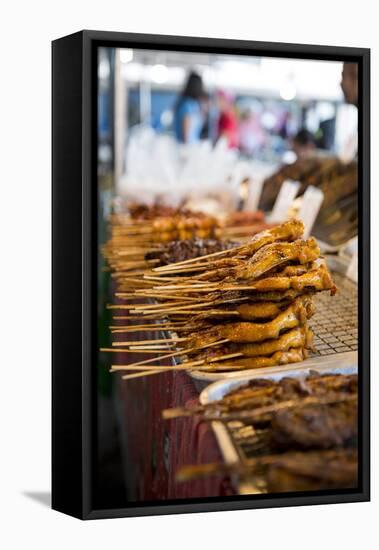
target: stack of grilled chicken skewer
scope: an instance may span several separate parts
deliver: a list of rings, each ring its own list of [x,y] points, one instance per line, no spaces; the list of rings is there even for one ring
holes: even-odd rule
[[[279,365],[301,361],[306,358],[312,347],[312,332],[307,323],[315,311],[313,297],[316,292],[327,291],[334,295],[336,288],[326,265],[320,257],[320,250],[315,239],[302,239],[304,228],[302,221],[292,220],[256,235],[243,245],[200,257],[154,268],[141,276],[141,287],[124,292],[122,277],[116,295],[120,303],[108,306],[118,312],[114,319],[118,322],[110,328],[117,338],[112,347],[112,352],[145,351],[154,353],[161,358],[181,357],[180,365],[154,365],[154,357],[136,363],[113,366],[112,370],[143,371],[123,376],[129,378],[174,368],[223,372]],[[170,331],[170,337],[138,341],[132,341],[122,336],[133,332]],[[144,300],[144,303],[133,303],[134,299]],[[130,324],[133,317],[139,324]]]

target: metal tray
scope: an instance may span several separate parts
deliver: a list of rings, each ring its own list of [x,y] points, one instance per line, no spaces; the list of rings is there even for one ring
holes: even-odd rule
[[[199,400],[202,405],[208,404],[219,400],[232,391],[237,389],[243,386],[253,379],[260,378],[279,380],[284,377],[307,377],[311,372],[341,374],[354,374],[358,372],[357,365],[341,366],[329,364],[316,367],[301,368],[277,367],[272,368],[270,373],[265,369],[257,369],[238,377],[237,376],[229,377],[214,383],[206,387],[199,396]],[[237,463],[243,460],[245,455],[232,435],[233,431],[223,423],[214,420],[211,425],[223,457],[225,463],[230,464]],[[239,494],[254,494],[263,492],[261,489],[252,483],[239,481],[236,478],[235,483],[238,490]]]

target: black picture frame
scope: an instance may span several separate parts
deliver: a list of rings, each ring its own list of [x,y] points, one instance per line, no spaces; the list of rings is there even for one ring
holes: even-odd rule
[[[53,241],[52,382],[52,508],[81,519],[88,519],[229,510],[366,501],[370,499],[370,219],[370,50],[362,48],[295,44],[106,32],[85,30],[52,42],[52,184]],[[359,359],[359,420],[360,424],[359,453],[360,481],[358,490],[286,495],[259,495],[135,504],[123,509],[94,509],[92,502],[93,473],[91,467],[92,442],[94,431],[94,380],[93,371],[97,350],[96,342],[97,174],[96,94],[97,82],[96,51],[99,46],[108,46],[200,52],[209,52],[357,62],[359,67]]]

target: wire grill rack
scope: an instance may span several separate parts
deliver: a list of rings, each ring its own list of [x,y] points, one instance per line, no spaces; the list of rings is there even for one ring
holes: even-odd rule
[[[358,305],[357,286],[355,283],[335,272],[334,271],[333,277],[338,288],[337,294],[331,299],[328,293],[318,293],[315,298],[316,312],[314,316],[309,323],[314,333],[314,344],[316,349],[315,356],[321,356],[358,350]]]

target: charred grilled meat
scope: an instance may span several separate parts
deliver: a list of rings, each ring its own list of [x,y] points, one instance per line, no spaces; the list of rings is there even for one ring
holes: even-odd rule
[[[223,414],[247,412],[273,407],[270,413],[265,413],[257,417],[257,422],[264,423],[270,422],[277,411],[275,405],[286,402],[292,406],[287,408],[296,410],[296,404],[303,403],[305,399],[315,399],[337,401],[357,395],[357,375],[348,375],[330,374],[324,375],[314,374],[305,378],[285,377],[277,382],[271,379],[256,378],[252,380],[245,386],[231,392],[222,399],[203,406],[197,406],[190,408],[175,409],[176,413],[181,413],[185,416],[192,414],[214,415],[219,414],[221,419]],[[251,422],[248,415],[245,422]]]
[[[269,493],[322,490],[332,489],[355,488],[358,482],[358,458],[356,449],[335,449],[307,452],[289,452],[281,454],[264,456],[254,459],[247,460],[243,463],[227,464],[214,463],[189,466],[184,466],[179,469],[176,476],[177,481],[187,481],[198,478],[217,475],[236,474],[247,481],[258,480],[265,485],[265,492]]]
[[[356,487],[358,480],[358,458],[356,449],[338,449],[334,450],[302,453],[298,452],[287,453],[280,455],[268,465],[265,466],[265,476],[267,487],[267,492],[271,493],[280,492],[303,491],[350,488]]]
[[[328,405],[317,405],[296,409],[281,410],[274,414],[271,423],[271,437],[274,445],[282,448],[325,449],[336,447],[356,446],[358,433],[357,412],[357,401],[347,401]]]
[[[190,240],[174,241],[165,246],[161,246],[159,250],[148,252],[145,256],[145,260],[154,260],[159,259],[160,261],[159,265],[164,265],[179,262],[209,254],[223,250],[227,250],[236,246],[235,243],[223,241],[215,239],[205,239],[195,238]]]

